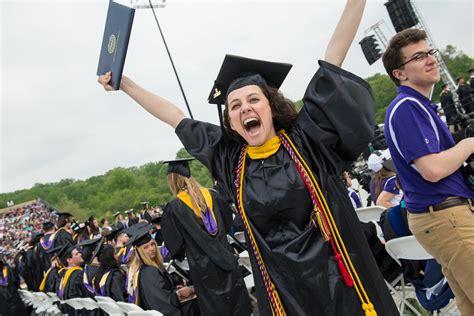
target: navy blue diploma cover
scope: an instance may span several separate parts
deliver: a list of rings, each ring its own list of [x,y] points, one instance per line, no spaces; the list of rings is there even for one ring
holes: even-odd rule
[[[114,90],[119,90],[120,84],[127,51],[134,17],[135,9],[110,1],[109,4],[104,32],[100,54],[99,62],[97,71],[97,75],[102,75],[109,71],[112,71],[112,77],[110,83]]]

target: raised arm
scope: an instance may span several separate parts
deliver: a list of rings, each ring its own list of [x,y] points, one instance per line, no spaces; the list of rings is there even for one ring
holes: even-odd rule
[[[333,34],[327,47],[324,60],[339,67],[341,67],[349,48],[350,47],[359,27],[365,6],[366,0],[347,0],[346,5]]]
[[[174,128],[185,118],[184,113],[175,105],[169,101],[144,89],[129,78],[123,75],[119,88],[127,94],[147,111],[154,116]],[[103,86],[106,91],[112,90],[112,88],[109,84],[111,77],[111,73],[109,72],[98,77],[98,82]]]

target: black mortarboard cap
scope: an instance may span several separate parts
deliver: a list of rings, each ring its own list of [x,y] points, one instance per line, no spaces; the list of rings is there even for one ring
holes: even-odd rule
[[[44,233],[42,232],[37,231],[33,231],[31,235],[31,241],[29,242],[34,243],[40,240],[40,238],[44,236]]]
[[[133,212],[135,210],[131,209],[129,209],[124,212],[127,214],[129,214]]]
[[[473,72],[474,72],[474,68],[470,68],[470,70],[469,68],[467,72],[469,73],[469,74]]]
[[[107,237],[110,240],[115,240],[118,236],[120,233],[125,232],[125,228],[123,224],[120,222],[116,223],[118,224],[112,226],[112,229],[110,233]]]
[[[150,224],[146,224],[146,225],[140,228],[129,240],[125,245],[127,247],[131,245],[138,247],[150,241],[151,240],[151,236],[148,231],[154,227]]]
[[[114,213],[113,216],[114,218],[118,216],[119,214],[120,216],[120,213],[122,212],[118,211]]]
[[[162,162],[168,164],[168,169],[167,174],[174,173],[176,173],[188,178],[192,175],[191,174],[189,166],[189,161],[194,160],[194,158],[184,158],[182,159],[170,160]]]
[[[65,218],[72,217],[74,216],[70,213],[66,212],[56,212],[56,213],[58,216],[58,220],[62,218]]]
[[[95,247],[97,243],[101,240],[101,237],[97,237],[99,238],[90,239],[81,241],[79,244],[79,246],[84,247]]]
[[[141,221],[143,222],[138,222],[138,223],[132,226],[131,226],[124,230],[124,231],[129,237],[133,237],[135,235],[144,227],[149,226],[149,223],[145,222]]]
[[[148,201],[144,201],[139,204],[144,205],[146,205],[150,203]]]
[[[92,261],[94,257],[97,257],[101,250],[104,244],[104,238],[99,238],[98,243],[97,243],[95,248],[92,254],[92,256],[90,260]]]
[[[228,54],[225,57],[208,99],[209,104],[225,104],[226,98],[230,91],[250,84],[265,85],[276,88],[280,87],[290,70],[292,66],[291,64],[266,61],[254,59]],[[239,80],[247,77],[253,77],[250,81],[246,80]],[[260,76],[254,77],[257,73]]]
[[[44,231],[45,229],[46,231],[49,230],[54,227],[54,224],[50,221],[49,220],[44,222],[43,223],[42,227]]]

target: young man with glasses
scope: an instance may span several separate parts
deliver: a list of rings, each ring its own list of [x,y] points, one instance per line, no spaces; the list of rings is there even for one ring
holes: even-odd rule
[[[387,109],[384,130],[388,145],[397,170],[399,179],[404,189],[406,206],[409,212],[409,228],[420,243],[443,267],[443,272],[456,296],[456,304],[463,315],[474,315],[474,216],[472,203],[473,193],[466,185],[459,169],[465,160],[474,153],[474,138],[466,138],[456,145],[446,125],[436,114],[436,106],[429,99],[432,88],[440,79],[439,67],[436,58],[437,50],[430,47],[425,31],[409,29],[396,34],[391,40],[383,58],[384,66],[388,74],[398,87],[398,93]]]

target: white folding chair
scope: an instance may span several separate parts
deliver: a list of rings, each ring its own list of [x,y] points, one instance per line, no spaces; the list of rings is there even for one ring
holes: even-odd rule
[[[106,312],[109,316],[125,316],[125,311],[114,301],[115,302],[102,301],[98,301],[97,303],[100,308],[101,309]]]
[[[95,301],[91,298],[73,298],[65,300],[64,299],[64,303],[69,305],[75,309],[76,310],[83,310],[81,309],[91,310],[98,309],[99,307],[96,301]]]
[[[189,265],[187,258],[186,258],[182,261],[175,260],[176,265],[177,265],[182,269],[186,271],[189,271],[190,270]]]
[[[239,256],[238,261],[240,265],[244,266],[250,273],[252,273],[252,269],[251,267],[249,255],[248,251],[244,251],[239,254]]]
[[[355,209],[355,211],[360,221],[363,222],[367,223],[373,221],[379,221],[381,213],[383,213],[383,211],[387,208],[385,208],[381,206],[371,206],[369,207],[363,207]]]
[[[157,311],[153,310],[149,310],[145,311],[132,311],[126,314],[129,316],[162,316],[163,314]]]
[[[135,304],[124,302],[116,302],[116,304],[120,307],[128,314],[133,311],[143,311],[143,309],[137,305]]]
[[[388,254],[401,266],[400,259],[413,260],[426,260],[434,258],[417,242],[414,236],[406,236],[404,237],[396,238],[386,242],[385,247]],[[405,311],[405,306],[409,308],[414,313],[417,315],[421,315],[411,303],[407,301],[408,296],[410,293],[412,297],[416,298],[415,291],[413,286],[408,286],[405,284],[403,274],[402,274],[395,280],[390,285],[387,281],[387,285],[394,295],[396,295],[400,301],[399,304],[399,309],[402,316]],[[395,285],[400,281],[400,290],[395,289]]]
[[[105,296],[100,296],[98,295],[93,298],[99,303],[100,302],[107,302],[116,303],[111,297]]]

